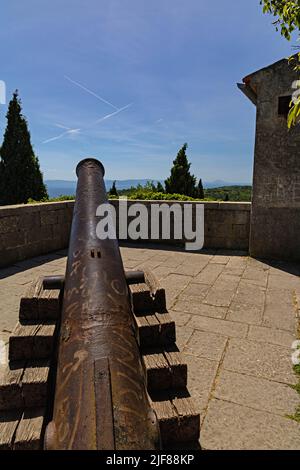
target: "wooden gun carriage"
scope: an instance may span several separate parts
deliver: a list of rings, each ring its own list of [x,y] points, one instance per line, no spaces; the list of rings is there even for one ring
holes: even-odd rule
[[[14,449],[157,450],[164,448],[182,448],[197,445],[200,429],[200,418],[187,389],[187,367],[176,345],[175,323],[167,311],[165,293],[150,272],[124,272],[117,240],[112,238],[99,239],[96,235],[97,206],[107,203],[103,165],[95,159],[85,159],[77,165],[78,183],[70,239],[66,272],[64,276],[49,277],[35,280],[20,301],[19,321],[9,341],[9,363],[0,374],[0,449]]]

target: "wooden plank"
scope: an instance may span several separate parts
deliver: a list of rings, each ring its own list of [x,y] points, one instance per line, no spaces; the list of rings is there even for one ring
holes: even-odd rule
[[[45,289],[41,291],[41,294],[38,299],[38,318],[40,321],[55,320],[59,319],[60,311],[60,290],[57,289],[53,290]]]
[[[9,361],[15,361],[29,359],[45,359],[50,358],[52,352],[53,342],[54,342],[55,324],[51,323],[43,324],[23,324],[18,323],[9,339]]]
[[[23,400],[25,408],[36,407],[41,407],[46,406],[48,385],[48,381],[50,368],[50,363],[47,361],[33,361],[26,365],[22,379],[22,384],[21,382]]]
[[[38,320],[38,297],[42,288],[42,278],[40,278],[33,280],[26,291],[23,297],[21,298],[20,302],[19,319],[25,319]]]
[[[164,390],[175,388],[182,388],[187,386],[187,366],[184,362],[176,346],[172,348],[147,348],[142,351],[142,359],[144,364],[147,380],[147,387],[149,392]]]
[[[0,368],[0,411],[20,409],[31,407],[38,407],[46,405],[49,368],[49,362],[37,361],[32,361],[25,365],[25,362],[15,362]]]
[[[171,381],[171,373],[168,362],[165,357],[161,352],[155,351],[145,351],[142,355],[142,359],[145,369],[147,385],[148,392],[155,390],[159,390],[169,388]]]
[[[0,411],[7,410],[22,408],[23,402],[21,386],[21,381],[24,371],[24,362],[10,365],[1,366],[0,371]]]
[[[199,440],[200,432],[200,416],[193,403],[193,401],[186,389],[183,390],[168,392],[152,395],[152,407],[156,413],[158,418],[162,441],[163,445],[184,442],[196,442]]]
[[[160,314],[156,313],[152,315],[151,314],[143,316],[134,316],[138,338],[139,343],[141,347],[157,346],[161,345],[161,346],[170,344],[174,343],[176,338],[175,329],[175,323],[169,314]]]
[[[43,431],[44,413],[44,409],[31,409],[29,410],[25,410],[22,417],[16,432],[13,449],[16,450],[35,450],[42,449],[43,445],[42,438]]]
[[[20,320],[41,320],[39,321],[55,320],[59,317],[60,311],[60,290],[54,290],[44,289],[42,284],[43,278],[41,277],[32,282],[24,295],[21,299],[20,303],[19,316]]]
[[[1,412],[0,417],[0,450],[11,450],[13,447],[13,443],[15,434],[20,420],[23,412],[14,410],[15,411],[7,411]]]
[[[176,327],[175,322],[168,312],[162,313],[156,312],[155,315],[158,320],[160,324],[159,335],[159,343],[162,345],[175,343],[176,341]]]
[[[159,288],[154,291],[145,283],[139,284],[134,284],[129,287],[131,299],[131,301],[135,315],[142,315],[146,312],[162,312],[166,311],[166,305],[165,290],[160,288]]]

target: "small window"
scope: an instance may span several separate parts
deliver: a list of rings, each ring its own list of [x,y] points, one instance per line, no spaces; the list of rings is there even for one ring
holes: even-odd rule
[[[287,117],[290,110],[290,104],[292,97],[292,96],[288,95],[290,96],[285,96],[279,97],[278,102],[278,115]]]

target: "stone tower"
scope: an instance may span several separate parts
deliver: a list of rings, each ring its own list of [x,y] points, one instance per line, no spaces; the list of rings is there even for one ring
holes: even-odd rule
[[[252,204],[249,251],[251,256],[267,258],[300,260],[300,124],[288,131],[287,124],[287,116],[293,91],[292,84],[298,77],[286,58],[243,78],[243,84],[237,84],[243,92],[256,106],[256,134],[254,163]]]

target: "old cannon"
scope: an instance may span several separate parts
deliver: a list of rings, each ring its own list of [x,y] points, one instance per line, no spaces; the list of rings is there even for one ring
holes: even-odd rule
[[[186,389],[187,369],[175,344],[175,324],[166,310],[165,294],[150,273],[138,271],[125,272],[116,237],[99,238],[96,233],[98,205],[107,203],[103,164],[92,158],[81,160],[76,169],[78,180],[65,275],[48,277],[36,280],[21,300],[18,325],[10,338],[8,369],[1,373],[0,392],[0,409],[6,413],[0,424],[0,449],[38,449],[157,450],[164,446],[197,441],[199,436],[199,416]]]
[[[107,238],[101,241],[96,234],[97,218],[96,214],[98,206],[108,202],[103,179],[104,169],[101,163],[93,159],[86,159],[79,163],[76,170],[78,180],[64,287],[53,418],[46,431],[46,448],[65,449],[155,449],[159,446],[158,427],[156,417],[150,406],[143,377],[143,371],[133,325],[128,289],[118,244],[115,239]]]

